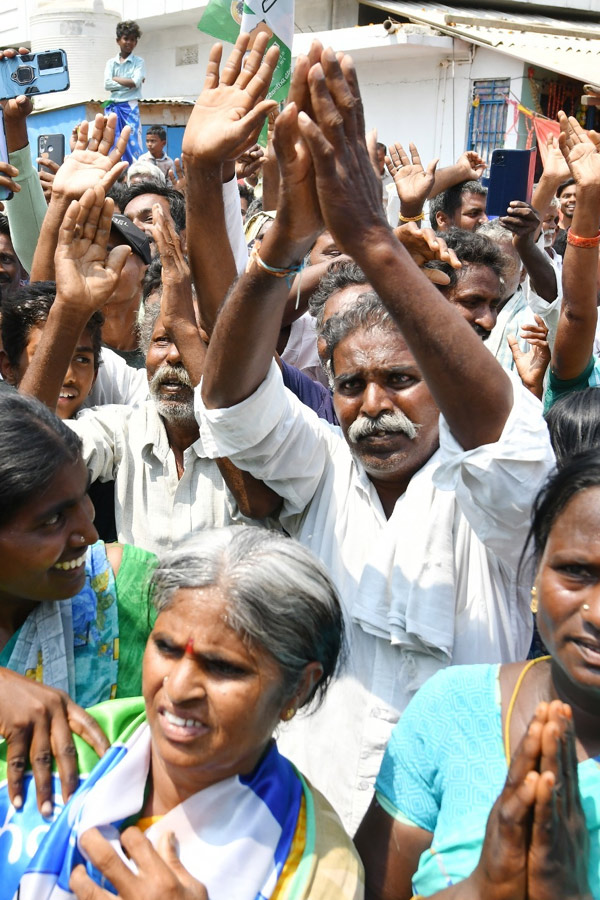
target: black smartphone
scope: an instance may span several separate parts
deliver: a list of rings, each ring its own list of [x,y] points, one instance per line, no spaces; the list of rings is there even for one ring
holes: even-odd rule
[[[2,108],[0,106],[0,161],[7,163],[9,163],[9,158],[4,123],[4,117]],[[10,200],[14,193],[7,188],[0,185],[0,201]]]
[[[536,149],[529,150],[498,149],[493,151],[491,160],[486,207],[487,215],[493,217],[506,215],[510,201],[517,200],[530,203],[532,194],[536,156]]]
[[[57,134],[43,134],[38,136],[38,157],[50,159],[58,165],[62,165],[65,155],[65,139],[63,134],[55,133]],[[38,164],[38,170],[45,170],[44,167]]]

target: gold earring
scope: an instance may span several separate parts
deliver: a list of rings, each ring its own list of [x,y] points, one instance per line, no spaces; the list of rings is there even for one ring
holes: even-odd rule
[[[534,615],[537,614],[538,610],[537,587],[534,585],[531,589],[531,601],[530,605],[531,611]]]
[[[290,721],[294,716],[296,711],[292,706],[285,711],[284,716],[284,720],[286,721]]]

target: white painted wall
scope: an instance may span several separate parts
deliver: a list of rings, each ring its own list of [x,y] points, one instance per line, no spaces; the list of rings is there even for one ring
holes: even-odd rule
[[[381,63],[356,63],[365,108],[367,128],[377,127],[379,139],[388,144],[398,140],[407,150],[410,140],[416,144],[424,163],[436,157],[440,157],[440,166],[447,165],[454,161],[465,149],[470,108],[472,80],[482,78],[511,78],[511,89],[520,98],[522,82],[523,64],[489,50],[478,48],[471,63],[455,63],[453,76],[447,53],[435,58],[408,59]]]

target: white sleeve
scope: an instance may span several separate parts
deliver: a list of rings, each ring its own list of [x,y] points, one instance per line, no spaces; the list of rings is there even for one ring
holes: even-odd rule
[[[148,385],[146,369],[135,369],[125,363],[121,357],[108,348],[103,347],[101,353],[101,363],[95,383],[83,407],[88,408],[110,404],[122,404],[130,406],[136,406],[148,399]]]
[[[434,476],[435,485],[443,490],[454,490],[461,510],[479,539],[502,560],[516,570],[529,528],[532,503],[537,493],[554,467],[555,461],[540,401],[514,378],[513,383],[514,398],[513,407],[498,441],[466,452],[456,441],[444,419],[440,416],[440,438],[441,464]]]
[[[126,407],[112,405],[81,412],[76,419],[65,420],[65,424],[78,434],[82,441],[82,455],[91,477],[91,482],[112,480],[122,458],[125,439],[123,424],[128,411]]]
[[[279,368],[274,360],[266,377],[254,394],[235,406],[223,409],[206,409],[201,398],[201,384],[195,389],[195,407],[204,451],[209,458],[227,457],[237,466],[263,481],[284,499],[284,515],[293,515],[302,512],[314,495],[330,458],[330,443],[338,441],[337,430],[319,418],[284,387]]]
[[[241,212],[240,197],[236,178],[234,177],[229,181],[223,184],[223,198],[226,227],[238,275],[242,274],[245,270],[248,262],[248,252],[244,232]]]

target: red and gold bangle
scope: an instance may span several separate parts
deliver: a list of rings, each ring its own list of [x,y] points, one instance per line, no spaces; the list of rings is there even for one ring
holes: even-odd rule
[[[597,248],[600,244],[600,232],[596,235],[592,237],[582,237],[575,234],[570,229],[567,233],[567,243],[575,247],[586,249]]]

